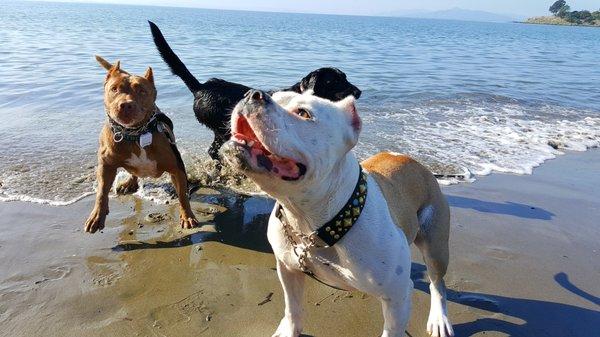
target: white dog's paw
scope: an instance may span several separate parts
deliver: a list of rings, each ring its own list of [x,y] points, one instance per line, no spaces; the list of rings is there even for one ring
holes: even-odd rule
[[[431,312],[428,319],[427,326],[427,332],[433,337],[450,337],[454,336],[454,332],[451,324],[446,314],[439,312],[435,313]]]
[[[281,321],[277,330],[272,336],[273,337],[299,337],[300,334],[302,330],[302,328],[300,325],[285,317],[281,320]]]
[[[382,333],[381,337],[404,337],[405,335],[404,331],[392,332],[386,330]]]

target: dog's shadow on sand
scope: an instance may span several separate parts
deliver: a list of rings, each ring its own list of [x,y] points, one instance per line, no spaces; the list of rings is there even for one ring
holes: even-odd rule
[[[555,214],[541,208],[530,205],[507,201],[503,203],[481,200],[459,196],[450,195],[446,195],[449,205],[453,207],[473,209],[480,212],[489,213],[509,215],[528,219],[551,220]]]
[[[600,331],[600,311],[580,307],[572,305],[540,300],[514,298],[496,295],[470,292],[459,292],[448,289],[447,296],[449,301],[471,307],[512,317],[510,321],[491,317],[454,325],[454,329],[456,337],[471,336],[478,333],[499,332],[512,336],[579,337],[589,337]],[[588,293],[570,282],[567,275],[561,272],[555,275],[556,282],[566,290],[600,307],[600,298]],[[411,276],[415,285],[415,289],[429,293],[429,283],[424,281],[426,268],[423,264],[413,263],[411,272]]]
[[[208,204],[223,206],[226,210],[214,215],[214,219],[200,225],[214,225],[215,231],[202,230],[168,241],[141,241],[133,243],[120,243],[111,249],[115,251],[128,251],[144,249],[151,249],[174,248],[200,244],[204,242],[219,242],[229,245],[259,252],[273,253],[266,235],[269,216],[275,202],[267,197],[242,195],[228,190],[222,189],[219,194],[196,196],[192,199]]]

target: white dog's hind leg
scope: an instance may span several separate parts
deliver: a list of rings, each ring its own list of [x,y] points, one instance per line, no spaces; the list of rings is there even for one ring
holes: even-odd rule
[[[283,288],[285,304],[285,314],[281,321],[277,330],[272,337],[298,337],[302,330],[302,305],[304,289],[304,282],[305,276],[302,272],[290,269],[286,266],[281,261],[277,260],[277,270],[279,278]]]
[[[435,220],[440,221],[434,216],[428,221],[433,221],[435,224],[422,224],[422,229],[418,234],[415,243],[422,253],[427,268],[427,272],[430,280],[430,295],[431,301],[429,317],[427,323],[427,332],[434,337],[449,337],[454,336],[453,328],[448,318],[447,310],[446,291],[445,283],[443,279],[447,270],[449,255],[448,238],[447,234],[442,231],[436,231]]]
[[[446,303],[446,290],[444,280],[440,278],[434,282],[430,277],[431,282],[430,287],[430,298],[431,296],[430,312],[427,324],[427,330],[430,335],[434,337],[449,337],[454,336],[453,328],[448,318]]]
[[[411,283],[407,290],[406,294],[402,295],[395,295],[398,297],[393,299],[387,298],[381,298],[384,320],[384,329],[381,337],[405,337],[405,331],[410,315],[411,304],[412,282]]]

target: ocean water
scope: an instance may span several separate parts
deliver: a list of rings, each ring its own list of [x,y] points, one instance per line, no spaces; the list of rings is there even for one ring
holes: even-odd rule
[[[494,172],[529,174],[533,168],[567,150],[582,151],[600,144],[600,29],[588,28],[394,18],[245,12],[178,8],[22,2],[1,2],[0,13],[0,200],[25,200],[63,205],[93,192],[98,135],[105,117],[102,100],[104,70],[97,65],[92,55],[98,54],[111,61],[120,59],[125,70],[141,74],[148,65],[154,67],[159,107],[174,120],[180,148],[191,175],[199,177],[211,169],[206,153],[213,134],[194,120],[191,94],[179,78],[172,76],[156,52],[146,20],[156,21],[174,49],[201,82],[214,76],[258,88],[269,89],[291,85],[313,69],[325,66],[338,66],[364,92],[357,106],[365,124],[356,152],[362,159],[383,149],[410,154],[438,173],[469,174],[474,178]],[[147,183],[140,193],[145,196],[160,195],[159,184]]]

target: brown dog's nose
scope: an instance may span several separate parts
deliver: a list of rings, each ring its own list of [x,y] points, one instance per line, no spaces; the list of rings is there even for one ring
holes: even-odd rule
[[[134,109],[134,104],[131,102],[122,102],[120,105],[120,110],[125,113],[129,113],[133,111]]]

